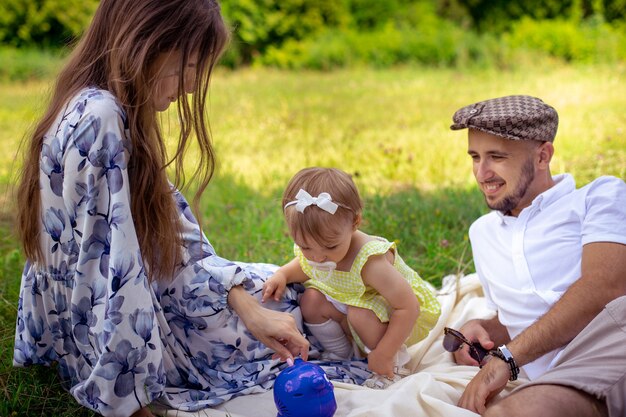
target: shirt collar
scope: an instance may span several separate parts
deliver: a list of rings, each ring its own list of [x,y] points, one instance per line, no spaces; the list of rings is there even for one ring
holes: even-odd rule
[[[525,210],[531,207],[536,207],[539,211],[544,209],[565,195],[570,193],[575,190],[575,182],[573,178],[570,174],[560,174],[552,177],[555,185],[537,196],[533,201],[530,207],[527,207]]]
[[[503,226],[507,225],[511,225],[516,221],[517,217],[512,216],[504,214],[504,213],[498,210],[494,210],[494,211],[500,219],[500,224]]]
[[[537,196],[532,202],[530,206],[523,209],[520,215],[525,211],[531,209],[542,210],[561,198],[563,196],[575,190],[575,182],[571,174],[560,174],[552,177],[555,185]],[[495,211],[501,221],[501,225],[509,225],[515,222],[518,217],[507,215],[499,211]]]

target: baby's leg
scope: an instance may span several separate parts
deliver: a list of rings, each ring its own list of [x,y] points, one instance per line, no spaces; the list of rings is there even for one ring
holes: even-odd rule
[[[349,323],[354,331],[359,337],[364,345],[370,350],[375,349],[387,330],[387,323],[383,323],[372,310],[368,309],[351,306],[349,306],[347,315]]]
[[[350,340],[347,336],[347,322],[345,314],[341,313],[320,291],[310,288],[306,289],[300,301],[301,310],[305,324],[311,333],[319,342],[322,346],[326,354],[333,354],[329,359],[350,359],[354,351]]]
[[[381,322],[377,315],[371,310],[352,306],[348,308],[348,320],[352,329],[355,334],[355,339],[359,338],[364,348],[366,354],[368,354],[377,347],[388,328],[388,324]],[[402,345],[398,352],[396,352],[394,362],[394,377],[382,376],[374,373],[371,377],[366,380],[363,385],[370,388],[379,389],[384,389],[391,385],[410,373],[404,366],[410,359],[410,357],[406,349],[406,345]]]
[[[307,288],[302,296],[300,300],[300,305],[303,317],[306,322],[312,324],[320,324],[325,322],[330,319],[339,323],[346,322],[346,316],[341,312],[328,300],[324,294],[317,290],[312,288]]]

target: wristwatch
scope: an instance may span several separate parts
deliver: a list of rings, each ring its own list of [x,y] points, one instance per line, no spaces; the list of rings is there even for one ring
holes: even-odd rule
[[[519,368],[512,355],[508,348],[504,345],[498,347],[494,352],[494,356],[495,356],[504,361],[509,365],[510,369],[510,375],[509,381],[513,381],[517,380],[519,373]]]

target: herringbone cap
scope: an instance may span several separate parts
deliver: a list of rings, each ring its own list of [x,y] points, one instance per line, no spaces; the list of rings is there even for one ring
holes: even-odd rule
[[[511,140],[533,140],[553,142],[558,128],[558,114],[554,108],[546,104],[540,98],[522,95],[512,95],[479,102],[466,106],[456,111],[453,117],[453,124],[449,127],[453,130],[458,130],[466,128],[471,128],[479,130]]]

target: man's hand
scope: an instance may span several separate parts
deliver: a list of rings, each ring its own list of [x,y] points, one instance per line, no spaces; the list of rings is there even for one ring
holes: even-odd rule
[[[458,330],[471,342],[479,342],[484,349],[489,350],[493,349],[496,343],[491,338],[488,332],[483,325],[483,320],[470,320]],[[461,348],[453,354],[456,363],[462,365],[479,366],[480,364],[473,358],[469,355],[469,346],[463,344]]]
[[[499,358],[491,357],[479,372],[475,375],[466,388],[458,403],[458,406],[480,414],[484,414],[488,402],[505,388],[510,377],[510,366],[505,362]]]

